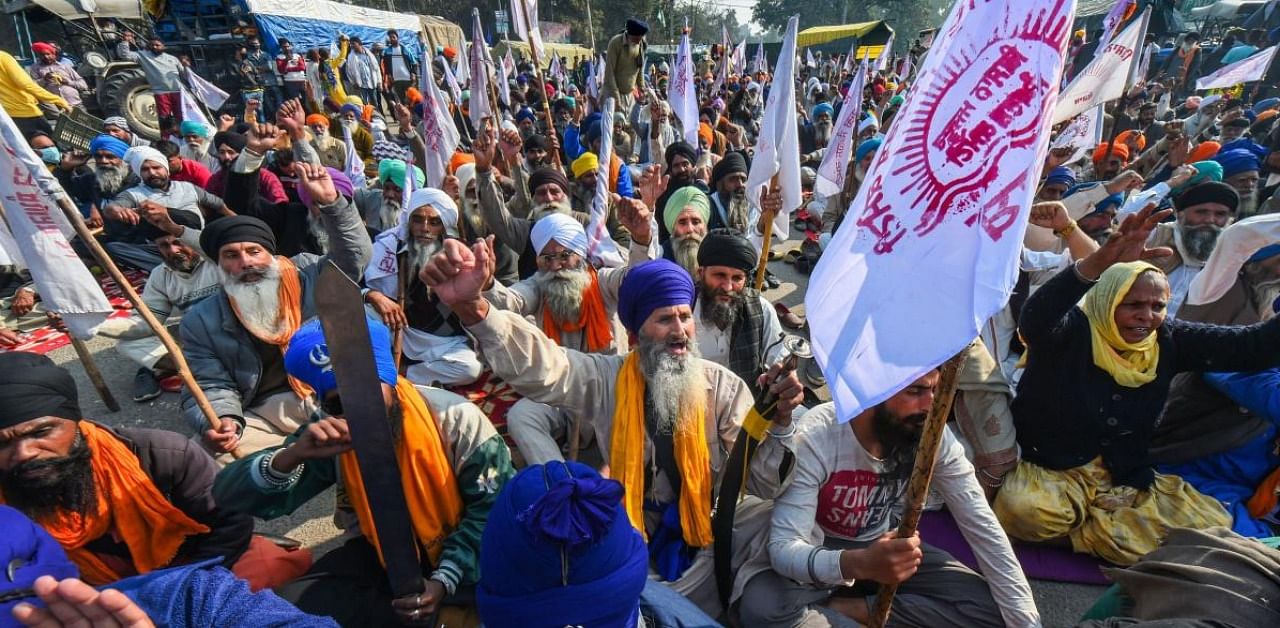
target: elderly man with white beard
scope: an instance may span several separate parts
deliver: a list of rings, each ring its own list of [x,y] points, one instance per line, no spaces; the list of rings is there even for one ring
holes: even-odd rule
[[[826,148],[832,136],[834,125],[833,118],[834,110],[831,104],[822,101],[813,106],[808,123],[804,124],[799,133],[801,156],[801,164],[816,168],[821,164]]]
[[[671,237],[662,244],[663,258],[677,263],[692,276],[696,273],[698,249],[708,231],[707,225],[710,219],[710,202],[706,194],[694,186],[686,186],[679,189],[669,196],[663,209],[663,221]]]
[[[1168,317],[1174,317],[1185,300],[1192,281],[1210,257],[1219,235],[1235,218],[1239,204],[1239,195],[1230,185],[1214,181],[1208,181],[1192,187],[1181,193],[1174,201],[1176,221],[1159,224],[1148,239],[1148,247],[1167,247],[1175,251],[1173,255],[1151,261],[1166,274],[1170,288],[1170,298],[1167,308]]]
[[[391,330],[402,335],[402,349],[406,364],[405,377],[420,385],[464,385],[474,382],[484,370],[456,316],[434,296],[418,278],[419,270],[440,250],[445,240],[458,237],[458,210],[452,199],[442,191],[434,188],[419,188],[411,194],[408,210],[402,212],[398,226],[381,234],[374,243],[374,253],[365,272],[365,300]]]
[[[306,191],[328,234],[329,254],[323,258],[306,252],[290,258],[275,255],[276,243],[270,227],[260,219],[247,216],[233,216],[210,222],[200,235],[200,246],[205,255],[219,266],[222,292],[191,307],[180,325],[181,344],[193,375],[221,421],[218,429],[211,429],[191,394],[185,390],[181,399],[184,416],[208,449],[225,462],[227,453],[241,446],[247,453],[278,444],[308,420],[313,407],[308,389],[286,374],[282,354],[301,322],[316,315],[313,292],[324,261],[331,260],[350,277],[359,278],[370,257],[371,243],[354,205],[338,193],[326,168],[297,161],[294,166],[300,190]]]
[[[1261,167],[1261,160],[1255,153],[1247,148],[1230,148],[1220,152],[1212,158],[1223,167],[1222,181],[1233,188],[1239,194],[1239,208],[1235,215],[1239,218],[1245,218],[1253,215],[1257,212],[1259,203],[1258,197]]]
[[[182,141],[179,147],[179,154],[181,158],[197,162],[205,166],[212,174],[222,167],[211,146],[211,139],[214,133],[213,129],[205,123],[193,120],[184,120],[179,127]]]
[[[508,288],[495,281],[484,295],[495,307],[530,317],[560,346],[585,353],[620,355],[628,351],[628,334],[617,317],[618,290],[627,272],[627,268],[595,268],[587,257],[588,242],[585,230],[576,220],[561,214],[552,214],[536,223],[531,234],[532,244],[538,252],[538,273]],[[563,459],[563,447],[569,443],[570,417],[563,411],[527,398],[517,402],[507,413],[508,430],[527,464],[542,464]],[[651,230],[649,212],[641,203],[627,199],[623,216],[641,239],[647,241]],[[589,422],[579,426],[579,441],[584,451],[593,451],[594,433]],[[630,264],[648,260],[648,247],[638,246],[630,256]]]
[[[564,410],[575,419],[592,422],[612,478],[624,484],[624,505],[633,526],[646,536],[657,577],[715,618],[721,610],[713,572],[711,509],[726,459],[753,400],[743,381],[724,367],[700,359],[695,339],[694,285],[686,271],[664,259],[632,266],[619,289],[618,316],[637,342],[636,349],[625,355],[588,354],[561,347],[517,313],[494,309],[481,293],[491,279],[492,254],[485,242],[469,247],[451,240],[423,271],[423,278],[460,318],[493,372],[523,396]],[[783,378],[777,366],[761,378],[780,401],[747,476],[747,493],[770,500],[786,481],[791,466],[782,464],[788,450],[793,452],[791,414],[802,398],[802,390],[793,373]],[[735,561],[741,557],[745,534],[735,536]],[[747,524],[745,507],[738,507],[739,530]],[[767,520],[767,507],[756,510]]]

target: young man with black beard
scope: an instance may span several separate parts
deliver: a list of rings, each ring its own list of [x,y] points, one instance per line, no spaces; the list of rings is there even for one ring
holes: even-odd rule
[[[733,229],[744,234],[750,229],[750,210],[746,196],[746,183],[749,168],[746,159],[742,153],[730,150],[715,166],[712,170],[709,184],[714,191],[710,196],[712,209],[708,227],[712,230],[724,228]]]
[[[695,179],[695,167],[698,157],[697,149],[688,143],[681,140],[672,143],[666,147],[665,154],[666,171],[664,176],[657,172],[656,168],[650,168],[641,176],[640,189],[641,197],[649,206],[660,210],[666,207],[670,197],[683,187],[693,186],[704,194],[708,192],[707,187]],[[671,229],[663,220],[659,220],[659,242],[665,243],[671,236]]]
[[[743,567],[749,578],[738,611],[742,624],[767,628],[845,624],[848,618],[867,625],[881,584],[898,584],[891,615],[894,626],[990,626],[1033,627],[1041,622],[1028,584],[1006,536],[986,500],[962,446],[946,427],[934,470],[933,489],[940,494],[974,552],[986,578],[969,569],[942,550],[923,544],[918,535],[898,539],[896,530],[923,424],[933,401],[940,374],[934,369],[883,402],[842,421],[831,402],[815,407],[797,421],[797,433],[801,435],[792,482],[775,501],[768,547],[768,564]]]
[[[1161,223],[1152,233],[1147,243],[1148,247],[1168,247],[1174,250],[1174,255],[1152,260],[1167,276],[1170,289],[1170,298],[1167,308],[1167,316],[1174,317],[1185,300],[1192,281],[1208,260],[1221,233],[1235,218],[1239,204],[1239,194],[1230,186],[1222,182],[1206,181],[1183,191],[1174,201],[1176,221]]]
[[[0,501],[23,512],[47,530],[65,549],[86,583],[97,586],[173,565],[219,558],[230,568],[249,547],[253,526],[252,518],[217,508],[211,494],[216,467],[208,455],[188,439],[170,431],[136,428],[109,428],[84,418],[79,407],[76,385],[70,373],[42,355],[17,352],[0,355]]]

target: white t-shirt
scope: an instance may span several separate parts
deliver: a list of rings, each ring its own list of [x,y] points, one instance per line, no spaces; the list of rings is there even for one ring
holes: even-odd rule
[[[412,77],[405,59],[405,49],[401,46],[387,47],[384,54],[390,58],[391,62],[391,72],[393,81],[409,81]]]

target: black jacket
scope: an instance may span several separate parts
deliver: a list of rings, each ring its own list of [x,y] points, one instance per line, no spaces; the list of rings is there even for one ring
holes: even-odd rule
[[[1168,319],[1156,330],[1160,352],[1155,380],[1136,388],[1120,387],[1109,374],[1094,365],[1088,318],[1076,305],[1092,285],[1078,277],[1074,268],[1065,269],[1028,298],[1021,315],[1019,330],[1029,349],[1028,363],[1011,407],[1024,460],[1055,471],[1081,466],[1100,455],[1114,483],[1146,489],[1154,479],[1147,452],[1174,375],[1186,371],[1253,371],[1280,365],[1280,316],[1267,323],[1244,327],[1219,326]]]

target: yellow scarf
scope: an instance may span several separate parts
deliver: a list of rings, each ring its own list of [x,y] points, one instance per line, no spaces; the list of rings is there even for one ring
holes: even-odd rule
[[[412,383],[401,376],[396,384],[396,394],[403,410],[402,435],[396,446],[396,456],[413,528],[419,544],[427,549],[431,564],[435,565],[443,548],[443,541],[456,527],[461,518],[463,506],[451,464],[446,454],[442,436],[431,410]],[[339,455],[339,463],[347,494],[356,513],[363,534],[377,550],[380,561],[385,565],[354,450]]]
[[[1098,281],[1086,294],[1081,306],[1090,323],[1094,364],[1111,375],[1120,386],[1136,388],[1155,380],[1159,356],[1159,347],[1155,331],[1138,343],[1130,343],[1121,338],[1114,319],[1114,313],[1140,275],[1146,271],[1161,272],[1156,266],[1145,262],[1128,262],[1114,265],[1103,272]]]
[[[622,483],[625,489],[624,504],[630,522],[647,539],[644,521],[643,501],[645,490],[644,446],[645,438],[644,404],[645,398],[645,381],[640,368],[638,352],[633,351],[626,358],[617,376],[615,414],[610,446],[610,468],[614,479]],[[706,547],[712,543],[710,512],[712,482],[709,451],[705,433],[705,407],[699,406],[694,410],[695,416],[682,418],[678,423],[673,440],[677,465],[681,475],[678,507],[683,538],[689,547]]]

